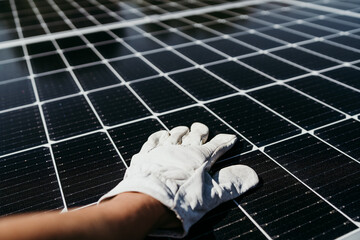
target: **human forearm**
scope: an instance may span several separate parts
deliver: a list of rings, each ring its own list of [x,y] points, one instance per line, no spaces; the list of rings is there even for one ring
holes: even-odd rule
[[[19,240],[46,239],[142,239],[155,227],[162,225],[166,222],[170,215],[169,211],[161,203],[149,196],[139,193],[123,193],[108,201],[106,201],[98,206],[93,206],[79,210],[61,214],[55,212],[16,216],[0,219],[0,239],[15,239]]]

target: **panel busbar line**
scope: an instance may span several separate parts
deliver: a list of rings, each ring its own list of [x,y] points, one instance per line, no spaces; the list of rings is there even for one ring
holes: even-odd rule
[[[296,2],[261,1],[247,2],[241,7],[242,2],[222,0],[203,1],[167,0],[122,1],[118,3],[106,0],[83,1],[37,0],[8,0],[0,3],[0,43],[0,176],[1,180],[0,191],[0,215],[6,215],[36,210],[64,209],[92,204],[121,180],[133,154],[137,153],[150,134],[161,129],[167,130],[179,125],[189,126],[195,121],[203,122],[210,127],[210,138],[219,133],[234,133],[238,138],[236,145],[215,164],[211,174],[222,167],[234,164],[246,164],[255,169],[261,180],[260,185],[243,196],[218,207],[208,214],[192,228],[187,239],[227,239],[240,238],[263,239],[278,239],[338,238],[359,228],[359,151],[360,93],[358,81],[360,74],[360,21],[356,14],[360,8],[358,3],[350,0],[334,1],[312,1],[315,5]],[[347,14],[339,10],[325,6],[348,10]],[[144,17],[154,15],[149,23]],[[42,184],[35,184],[37,178]]]

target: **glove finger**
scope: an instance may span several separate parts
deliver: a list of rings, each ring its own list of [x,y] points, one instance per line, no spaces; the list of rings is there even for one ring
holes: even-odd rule
[[[169,135],[170,133],[169,137],[164,140],[162,144],[161,142],[160,145],[172,145],[181,144],[182,138],[189,133],[189,128],[185,126],[179,126],[170,130]]]
[[[206,142],[207,139],[209,134],[209,130],[207,126],[201,123],[196,122],[192,124],[189,134],[184,136],[182,140],[182,145],[191,145],[196,146],[201,145]]]
[[[259,181],[259,179],[255,171],[251,168],[247,166],[243,165],[234,165],[222,169],[214,174],[213,178],[218,185],[219,185],[222,190],[221,199],[222,200],[226,201],[237,197],[244,193],[248,190],[256,186]]]
[[[169,133],[165,130],[160,130],[150,135],[148,139],[143,145],[140,151],[140,153],[143,153],[148,152],[157,146],[158,144],[169,136]]]
[[[231,148],[235,143],[237,139],[236,135],[230,134],[217,134],[212,140],[205,144],[201,146],[201,150],[205,155],[208,162],[207,166],[206,167],[206,171],[207,169],[208,171],[218,158]]]

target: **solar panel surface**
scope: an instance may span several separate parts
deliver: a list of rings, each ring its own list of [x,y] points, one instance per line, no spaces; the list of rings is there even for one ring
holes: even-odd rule
[[[213,171],[225,166],[239,163],[252,166],[262,179],[260,185],[243,196],[220,206],[209,213],[193,227],[187,239],[335,239],[360,230],[360,164],[360,5],[357,0],[257,1],[210,0],[155,0],[133,1],[101,0],[25,0],[7,0],[0,3],[0,216],[37,210],[67,209],[92,204],[121,180],[131,159],[152,132],[198,121],[208,125],[212,136],[222,132],[235,133],[240,141],[215,164]]]

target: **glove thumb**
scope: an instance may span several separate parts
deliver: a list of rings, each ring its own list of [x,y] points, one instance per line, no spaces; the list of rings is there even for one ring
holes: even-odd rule
[[[231,199],[235,198],[239,196],[248,190],[254,187],[260,181],[255,171],[251,168],[247,166],[243,165],[234,165],[222,169],[215,173],[212,177],[216,183],[220,186],[220,188],[224,190],[221,199],[223,201],[227,201]]]

